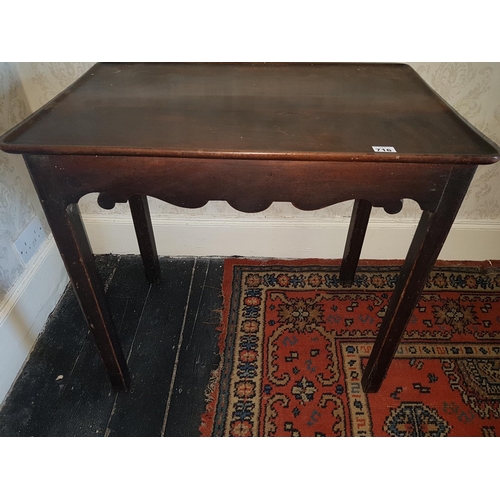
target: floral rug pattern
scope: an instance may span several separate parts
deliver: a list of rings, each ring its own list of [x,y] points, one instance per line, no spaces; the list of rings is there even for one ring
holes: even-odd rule
[[[226,261],[223,288],[225,301],[220,343],[221,362],[207,389],[207,408],[199,430],[203,436],[495,436],[500,434],[500,270],[496,268],[437,266],[430,276],[381,389],[377,394],[365,394],[361,387],[362,374],[397,278],[399,265],[361,265],[352,286],[343,289],[339,281],[339,263],[320,261],[254,261],[234,259]]]

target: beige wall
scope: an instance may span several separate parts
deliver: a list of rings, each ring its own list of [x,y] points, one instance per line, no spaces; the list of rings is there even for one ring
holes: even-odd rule
[[[500,145],[500,63],[409,63],[438,93],[475,126]],[[92,63],[0,63],[0,133],[4,132],[56,95],[91,67]],[[12,243],[34,215],[39,215],[45,225],[41,209],[21,158],[0,152],[0,302],[24,271],[24,267],[13,248]],[[483,221],[500,221],[499,189],[500,185],[500,170],[498,165],[480,167],[458,216],[458,220]],[[202,208],[194,210],[181,209],[156,200],[151,200],[151,212],[156,217],[169,217],[173,215],[217,217],[221,216],[239,218],[244,216],[222,202],[212,202]],[[349,216],[352,202],[346,202],[314,212],[300,213],[301,217],[330,220]],[[290,219],[299,213],[290,204],[276,203],[258,216]],[[95,202],[96,195],[91,194],[82,199],[81,206],[83,214],[105,214],[109,216],[111,212],[101,210]],[[418,204],[406,199],[403,211],[397,216],[398,220],[416,220],[420,212]],[[111,213],[116,214],[127,214],[127,205],[118,205]],[[383,219],[389,217],[382,209],[375,209],[373,216]]]

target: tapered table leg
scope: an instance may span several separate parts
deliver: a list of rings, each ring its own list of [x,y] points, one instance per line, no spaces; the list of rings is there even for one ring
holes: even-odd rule
[[[365,392],[377,392],[382,384],[413,311],[417,303],[424,285],[444,243],[472,179],[475,169],[455,167],[451,173],[435,213],[424,211],[422,215],[389,305],[383,320],[362,379],[362,385]]]
[[[147,280],[153,284],[159,284],[161,279],[160,267],[157,252],[151,220],[147,197],[142,195],[138,195],[129,197],[129,203],[142,259]]]
[[[129,386],[129,374],[124,355],[116,333],[114,325],[104,292],[104,288],[96,267],[94,257],[81,219],[78,204],[71,204],[65,209],[59,205],[55,206],[42,199],[42,204],[57,245],[75,291],[77,297],[103,361],[112,385],[119,390],[127,390]]]
[[[342,286],[349,286],[353,283],[361,252],[372,207],[371,203],[366,200],[355,200],[344,252],[340,273],[340,279]]]

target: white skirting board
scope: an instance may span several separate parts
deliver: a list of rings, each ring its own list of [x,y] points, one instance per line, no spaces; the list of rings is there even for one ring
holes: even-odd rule
[[[249,216],[244,218],[170,217],[153,218],[153,225],[159,254],[171,256],[229,256],[295,258],[342,258],[349,219],[338,221],[260,218]],[[50,236],[30,263],[24,274],[0,306],[0,402],[5,396],[23,366],[34,343],[68,283],[68,278],[52,236]],[[439,258],[445,260],[472,260],[479,261],[500,259],[500,223],[457,221]],[[84,222],[95,254],[139,254],[132,221],[129,217],[84,216]],[[378,220],[370,220],[361,259],[404,259],[416,226],[414,222]]]
[[[25,271],[14,287],[8,292],[7,296],[0,306],[0,402],[2,402],[23,366],[39,334],[43,329],[47,319],[59,300],[68,282],[68,277],[52,236],[49,236],[37,253],[30,261]]]
[[[349,223],[349,219],[330,221],[320,220],[256,218],[250,215],[243,218],[183,217],[170,217],[152,218],[159,256],[233,256],[289,258],[342,258]],[[445,260],[468,260],[479,261],[500,259],[500,222],[456,221],[438,259]],[[370,219],[361,259],[404,259],[418,222],[408,221],[392,221],[385,219]],[[87,215],[84,220],[94,253],[138,254],[139,251],[131,218],[126,216],[112,217],[93,216]]]

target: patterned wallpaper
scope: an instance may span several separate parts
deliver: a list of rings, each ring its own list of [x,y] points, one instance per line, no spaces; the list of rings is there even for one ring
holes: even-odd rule
[[[433,89],[471,123],[500,146],[500,63],[415,63],[411,65]],[[481,166],[477,172],[458,216],[459,219],[478,220],[494,220],[500,218],[500,162],[489,166]]]
[[[500,63],[410,63],[413,68],[447,101],[460,113],[496,143],[500,145]],[[4,132],[56,95],[92,66],[92,63],[0,63],[0,133]],[[37,198],[21,157],[0,152],[0,302],[22,274],[24,267],[13,248],[12,243],[34,215],[38,214],[42,220],[46,224]],[[498,164],[479,168],[457,219],[488,221],[500,219],[500,168]],[[352,202],[346,202],[314,212],[300,212],[287,203],[275,203],[259,216],[264,217],[289,218],[293,217],[330,219],[350,216]],[[173,206],[151,198],[151,213],[156,217],[176,215],[191,215],[245,217],[222,202],[212,202],[199,209],[189,210]],[[80,203],[83,214],[110,214],[97,207],[95,194],[84,196]],[[418,205],[410,200],[406,200],[402,212],[396,216],[398,220],[405,219],[416,220],[421,212]],[[128,206],[119,204],[111,213],[115,214],[128,214]],[[390,217],[381,209],[375,209],[372,216],[383,218]]]
[[[40,205],[22,158],[18,155],[9,155],[0,151],[0,304],[9,289],[13,286],[24,270],[24,266],[12,244],[27,225],[35,214],[39,215],[48,235],[48,228]],[[31,111],[17,71],[16,64],[12,63],[0,63],[0,135],[29,115]]]

